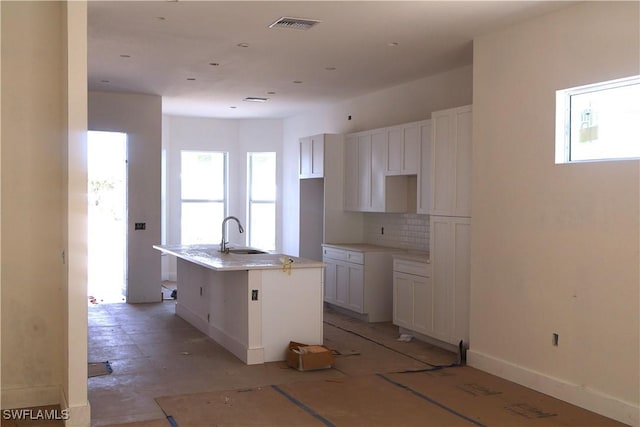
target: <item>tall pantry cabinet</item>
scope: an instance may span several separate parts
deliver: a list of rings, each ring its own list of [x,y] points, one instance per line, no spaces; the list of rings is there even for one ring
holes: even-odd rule
[[[428,295],[420,296],[421,301],[414,301],[413,306],[414,319],[419,306],[424,312],[424,320],[415,331],[449,344],[458,345],[460,341],[468,344],[469,336],[470,258],[471,202],[471,157],[472,109],[470,105],[431,113],[433,118],[419,123],[420,137],[420,175],[418,181],[417,212],[430,215],[430,277],[426,279]],[[402,313],[398,313],[400,317],[393,322],[406,328]],[[398,275],[398,287],[403,285],[402,276]]]
[[[434,112],[432,116],[431,125],[430,175],[431,179],[430,210],[430,250],[433,273],[434,300],[440,300],[447,308],[434,317],[434,337],[448,343],[456,345],[461,341],[468,343],[469,337],[470,261],[471,211],[471,161],[472,139],[472,110],[471,105]]]

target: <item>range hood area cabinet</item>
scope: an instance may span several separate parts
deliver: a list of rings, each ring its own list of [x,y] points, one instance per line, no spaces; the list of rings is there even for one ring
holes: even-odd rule
[[[420,123],[421,147],[421,167],[418,184],[417,213],[445,216],[464,217],[471,217],[471,167],[472,133],[472,109],[471,105],[433,112],[431,121],[425,121]]]
[[[420,167],[420,130],[418,122],[415,122],[387,128],[387,148],[386,175],[417,175]]]
[[[387,175],[389,153],[400,161],[396,163],[402,164],[404,142],[400,139],[394,138],[393,145],[389,145],[389,128],[382,128],[373,130],[354,133],[345,136],[344,164],[344,209],[348,211],[361,212],[378,212],[395,213],[416,212],[417,175]]]

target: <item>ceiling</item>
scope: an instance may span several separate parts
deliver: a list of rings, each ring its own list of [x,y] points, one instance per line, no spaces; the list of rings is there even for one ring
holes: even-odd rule
[[[472,40],[479,35],[566,6],[568,2],[519,1],[242,1],[88,1],[88,69],[90,90],[140,93],[162,95],[164,114],[226,118],[282,118],[472,63]],[[281,17],[305,18],[322,21],[309,30],[268,27]],[[243,101],[245,97],[269,98],[265,103]]]

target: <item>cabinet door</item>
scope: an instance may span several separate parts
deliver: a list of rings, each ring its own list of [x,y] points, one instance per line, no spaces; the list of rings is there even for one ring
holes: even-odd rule
[[[401,173],[405,175],[417,174],[419,167],[419,160],[420,144],[418,124],[416,123],[412,123],[403,126],[402,165]]]
[[[372,203],[371,186],[371,173],[372,169],[371,148],[371,134],[367,134],[359,135],[357,144],[358,156],[357,168],[358,172],[358,204],[359,210],[364,211],[371,210]]]
[[[387,137],[388,141],[387,146],[387,156],[386,175],[393,175],[400,174],[402,170],[403,155],[402,151],[403,139],[403,131],[402,126],[395,126],[387,129]]]
[[[418,332],[428,335],[432,333],[433,329],[433,295],[432,277],[413,276],[413,308],[412,329]]]
[[[325,289],[324,300],[330,303],[335,303],[336,299],[337,272],[335,263],[328,259],[324,258],[323,261],[326,265],[325,270]]]
[[[468,342],[469,338],[470,284],[470,258],[471,224],[469,218],[457,218],[452,220],[453,245],[452,249],[453,265],[453,285],[454,289],[453,306],[453,311],[452,344],[457,344],[461,340]]]
[[[393,324],[410,329],[413,329],[413,309],[414,303],[413,280],[412,275],[399,272],[394,272],[393,291]]]
[[[348,308],[359,313],[364,313],[364,266],[359,264],[347,263],[349,279],[348,292]]]
[[[370,187],[370,192],[371,196],[370,203],[366,208],[367,211],[380,212],[385,212],[385,206],[386,187],[385,182],[385,171],[387,140],[387,136],[385,130],[378,130],[371,133],[371,158]]]
[[[453,307],[452,304],[452,279],[453,261],[451,258],[452,246],[451,237],[451,223],[449,217],[439,217],[431,216],[430,223],[431,259],[433,271],[433,284],[432,311],[433,321],[432,336],[446,342],[450,342],[452,329],[451,320]]]
[[[342,262],[336,262],[336,298],[335,300],[336,304],[346,307],[348,307],[350,278],[349,264]]]
[[[417,213],[422,214],[427,214],[431,213],[431,208],[432,175],[431,170],[432,166],[431,125],[431,120],[427,120],[419,123],[418,127],[420,136],[420,167],[418,176]]]
[[[409,175],[418,173],[419,161],[419,135],[417,122],[387,128],[387,148],[386,153],[387,159],[385,171],[386,175]]]
[[[322,178],[324,175],[324,136],[322,135],[302,138],[299,141],[299,179],[310,178]]]
[[[322,135],[311,137],[311,176],[317,178],[322,178],[324,175],[324,139]]]
[[[433,268],[433,336],[451,344],[456,344],[461,340],[468,341],[470,284],[470,241],[471,229],[470,218],[430,216],[431,255]]]
[[[309,137],[299,139],[299,178],[306,178],[310,177],[311,173],[312,159],[312,139]]]
[[[348,211],[355,211],[359,210],[358,197],[359,191],[358,187],[359,183],[358,156],[358,140],[356,135],[348,135],[345,140],[345,145],[344,196],[344,209]]]
[[[472,130],[471,113],[471,106],[455,108],[432,113],[432,153],[431,166],[432,188],[431,213],[435,215],[471,216],[471,134]]]

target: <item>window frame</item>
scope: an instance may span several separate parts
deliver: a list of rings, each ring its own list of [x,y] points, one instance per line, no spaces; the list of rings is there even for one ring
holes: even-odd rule
[[[588,159],[571,159],[571,152],[572,145],[571,134],[572,129],[571,116],[571,97],[581,95],[628,86],[640,85],[640,75],[637,75],[628,77],[586,85],[556,91],[556,143],[555,164],[567,164],[612,161],[639,160],[640,156],[607,157],[603,157]]]
[[[185,243],[183,239],[182,226],[182,221],[183,203],[218,203],[222,202],[223,206],[223,217],[228,216],[228,207],[229,203],[228,198],[229,193],[228,188],[229,182],[228,184],[229,157],[228,152],[215,150],[204,150],[187,149],[183,150],[180,150],[180,184],[179,188],[180,198],[180,240],[181,244],[194,244],[192,243]],[[183,198],[182,189],[182,177],[183,173],[182,166],[182,159],[183,153],[221,154],[223,157],[223,199],[191,198]]]
[[[253,231],[252,222],[253,216],[253,204],[269,204],[273,205],[274,211],[274,222],[273,226],[275,231],[277,223],[277,200],[278,196],[277,192],[277,151],[252,151],[247,153],[247,231],[247,243],[249,246],[253,246]],[[253,199],[253,192],[252,180],[253,176],[253,154],[273,154],[274,162],[274,185],[276,186],[276,190],[273,199]],[[273,250],[277,247],[277,233],[274,233]],[[271,250],[271,248],[259,248],[264,249]]]

